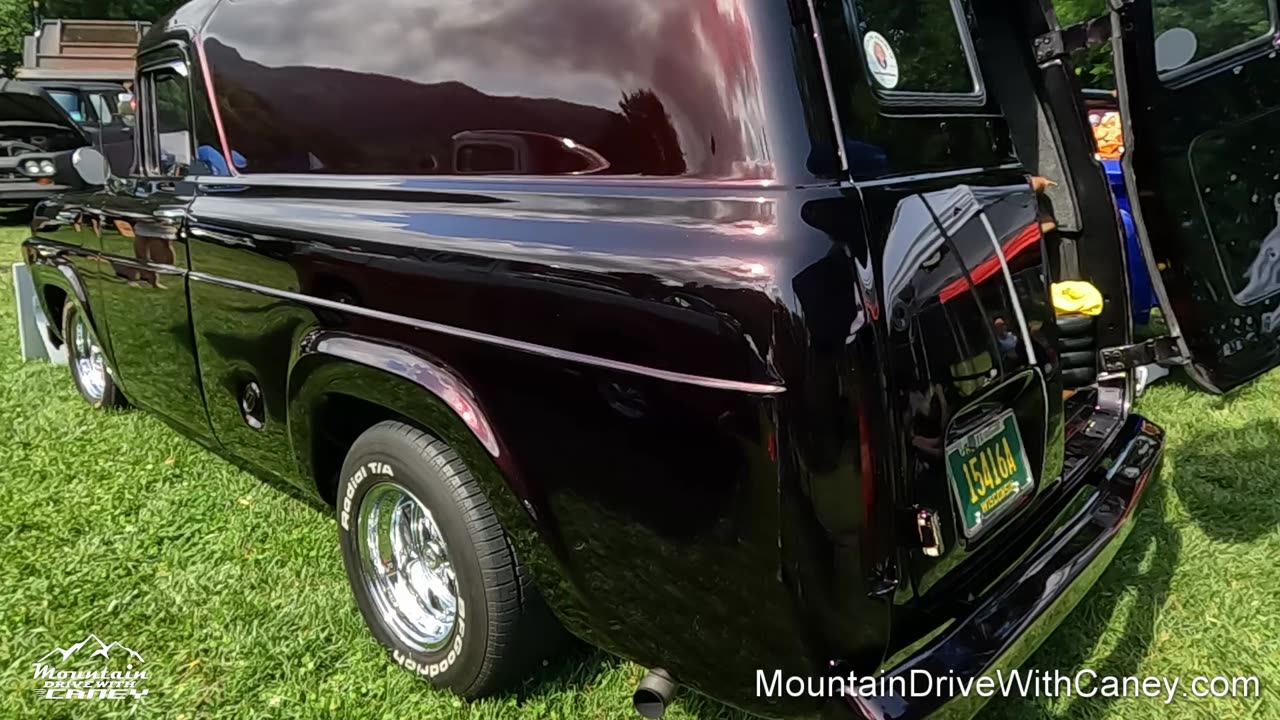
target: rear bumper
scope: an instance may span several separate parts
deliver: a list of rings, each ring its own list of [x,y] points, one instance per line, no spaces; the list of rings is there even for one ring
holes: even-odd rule
[[[972,691],[968,696],[953,694],[956,684],[948,680],[949,688],[929,688],[924,679],[950,678],[967,679],[1015,669],[1021,665],[1086,594],[1112,560],[1132,528],[1135,508],[1149,480],[1155,475],[1163,456],[1164,434],[1159,427],[1134,414],[1128,418],[1101,462],[1092,471],[1091,481],[1097,488],[1073,519],[991,591],[972,614],[956,622],[945,633],[916,654],[885,673],[888,678],[902,678],[900,683],[880,683],[878,687],[907,687],[906,694],[870,697],[852,696],[831,700],[829,716],[886,719],[922,718],[936,713],[947,718],[970,718],[989,700]]]
[[[33,182],[12,182],[0,183],[0,205],[7,204],[18,204],[29,203],[46,199],[54,195],[70,190],[69,186],[52,184],[45,185]]]

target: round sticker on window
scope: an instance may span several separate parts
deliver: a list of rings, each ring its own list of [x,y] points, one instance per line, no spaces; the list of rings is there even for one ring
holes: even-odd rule
[[[864,49],[871,74],[880,85],[888,89],[894,89],[899,84],[899,70],[896,55],[884,36],[874,31],[866,34],[864,38]]]

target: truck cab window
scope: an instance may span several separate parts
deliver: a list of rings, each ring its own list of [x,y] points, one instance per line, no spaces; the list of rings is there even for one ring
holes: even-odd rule
[[[76,123],[84,123],[90,119],[89,110],[85,105],[79,93],[74,91],[58,90],[50,90],[49,94],[68,114]]]
[[[960,0],[925,0],[909,3],[898,0],[854,0],[859,40],[874,87],[882,93],[977,94],[980,90]]]
[[[150,119],[149,138],[147,145],[147,169],[163,176],[179,176],[187,174],[192,163],[192,142],[189,86],[186,76],[172,67],[150,73],[146,78]]]
[[[1163,40],[1157,41],[1157,58],[1160,63],[1160,69],[1166,73],[1175,72],[1182,67],[1209,59],[1251,42],[1270,35],[1274,26],[1270,0],[1154,0],[1152,5],[1155,34]],[[1175,38],[1181,41],[1178,56],[1172,60],[1160,57],[1165,42],[1174,43]]]

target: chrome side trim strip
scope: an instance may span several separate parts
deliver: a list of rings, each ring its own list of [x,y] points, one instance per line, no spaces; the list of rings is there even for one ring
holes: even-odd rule
[[[976,175],[993,171],[1019,170],[1025,172],[1024,166],[1019,163],[1007,163],[991,167],[979,167],[906,175],[885,177],[872,180],[866,180],[854,181],[854,186],[858,188],[889,186],[910,184],[925,180]]]
[[[271,296],[304,304],[362,316],[377,320],[410,326],[427,331],[475,341],[531,354],[622,372],[641,375],[665,381],[714,389],[762,395],[784,394],[786,387],[776,384],[756,383],[716,378],[664,370],[536,344],[362,307],[192,271],[188,275],[190,279]]]
[[[808,9],[813,31],[812,36],[815,43],[832,120],[842,171],[848,172],[850,168],[838,105],[833,85],[832,77],[817,13],[815,0],[808,0]]]
[[[995,255],[998,259],[1021,334],[1021,340],[1026,351],[1029,364],[1033,366],[1039,365],[1037,359],[1027,321],[1003,249],[984,208],[979,210],[979,216],[992,244]]]

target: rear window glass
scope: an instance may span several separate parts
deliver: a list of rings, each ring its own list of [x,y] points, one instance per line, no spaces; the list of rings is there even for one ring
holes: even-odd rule
[[[878,90],[888,92],[960,94],[977,94],[978,86],[957,0],[918,0],[912,3],[901,0],[854,0],[861,47],[870,73]]]
[[[1269,0],[1154,0],[1152,6],[1159,69],[1165,73],[1174,72],[1181,68],[1222,54],[1232,49],[1271,34],[1273,24]]]

